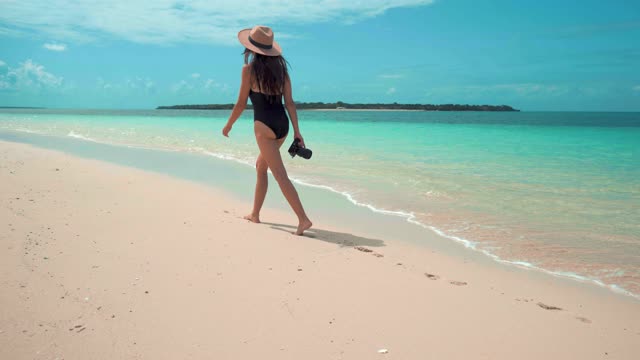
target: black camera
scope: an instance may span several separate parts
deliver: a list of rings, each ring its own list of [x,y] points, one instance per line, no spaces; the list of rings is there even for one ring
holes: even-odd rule
[[[304,147],[299,146],[300,139],[296,138],[295,138],[293,142],[289,148],[288,151],[292,158],[296,156],[297,155],[301,157],[306,159],[310,159],[312,155],[312,151],[311,150]]]

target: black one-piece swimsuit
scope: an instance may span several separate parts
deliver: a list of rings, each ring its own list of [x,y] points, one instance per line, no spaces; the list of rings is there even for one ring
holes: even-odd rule
[[[249,96],[253,105],[254,115],[254,121],[260,121],[270,128],[274,133],[277,139],[282,139],[288,134],[289,126],[289,121],[282,103],[282,95],[270,95],[250,90]]]

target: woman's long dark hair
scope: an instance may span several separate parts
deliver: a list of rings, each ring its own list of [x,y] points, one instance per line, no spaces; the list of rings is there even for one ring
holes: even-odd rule
[[[251,82],[256,84],[260,92],[270,95],[277,95],[278,99],[283,94],[285,82],[288,77],[288,63],[284,57],[280,56],[267,56],[256,53],[248,49],[244,49],[245,64],[251,64]]]

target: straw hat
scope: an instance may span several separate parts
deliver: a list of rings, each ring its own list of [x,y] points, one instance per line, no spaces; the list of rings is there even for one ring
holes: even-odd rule
[[[274,41],[274,35],[272,30],[270,27],[258,25],[250,29],[243,29],[238,34],[238,38],[241,44],[242,44],[248,49],[256,53],[268,56],[280,56],[282,52],[280,45]]]

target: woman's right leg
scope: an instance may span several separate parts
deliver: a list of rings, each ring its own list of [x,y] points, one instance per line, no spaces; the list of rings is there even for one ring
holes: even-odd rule
[[[244,216],[244,218],[255,223],[260,223],[260,219],[259,215],[265,199],[268,187],[268,177],[267,173],[268,169],[268,165],[265,159],[259,154],[256,163],[256,171],[257,175],[253,209],[249,215]],[[286,139],[286,137],[278,140],[278,148],[280,148]]]
[[[279,149],[281,144],[275,139],[275,135],[271,129],[261,122],[255,120],[254,128],[258,145],[261,155],[268,165],[274,177],[278,183],[283,194],[298,217],[299,223],[295,234],[302,235],[304,231],[311,227],[312,225],[303,208],[296,190],[288,177],[287,173],[282,160]]]

